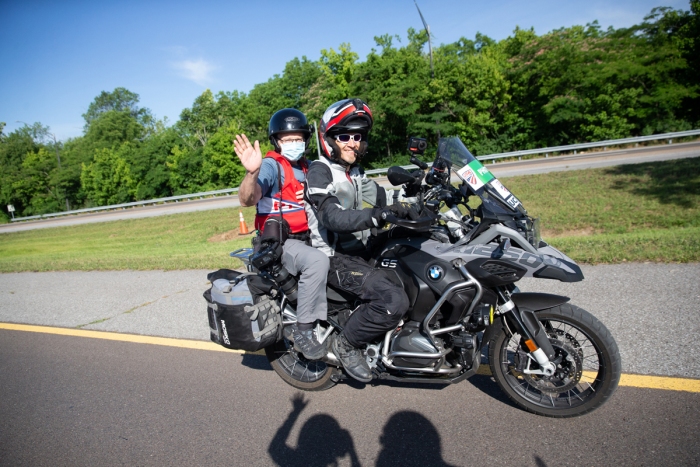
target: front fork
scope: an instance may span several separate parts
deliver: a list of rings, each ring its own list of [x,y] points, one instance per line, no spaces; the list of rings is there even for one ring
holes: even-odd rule
[[[530,353],[528,354],[539,364],[540,370],[528,370],[527,372],[533,374],[541,374],[545,376],[552,376],[556,370],[556,364],[551,361],[555,358],[555,352],[544,328],[537,318],[534,312],[529,310],[519,309],[512,300],[508,291],[499,287],[497,290],[501,303],[498,308],[507,323],[513,327],[515,332],[519,333],[522,337],[525,345]]]

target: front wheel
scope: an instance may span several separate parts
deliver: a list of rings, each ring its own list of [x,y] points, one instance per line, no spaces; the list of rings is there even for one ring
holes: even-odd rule
[[[298,389],[309,391],[320,391],[329,389],[337,383],[341,371],[321,361],[309,361],[300,353],[294,350],[292,343],[284,338],[273,345],[265,348],[267,358],[275,372],[288,384]]]
[[[556,374],[548,377],[529,372],[539,368],[531,358],[520,335],[516,333],[511,336],[505,325],[495,331],[489,342],[489,360],[492,373],[500,388],[519,406],[528,411],[541,415],[560,418],[582,415],[596,409],[609,399],[617,388],[621,371],[621,361],[617,345],[606,327],[592,315],[585,310],[569,304],[565,304],[535,313],[547,333],[555,351]]]

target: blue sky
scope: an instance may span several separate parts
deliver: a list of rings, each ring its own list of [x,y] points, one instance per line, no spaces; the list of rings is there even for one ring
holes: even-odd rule
[[[167,117],[172,125],[183,109],[191,106],[195,98],[208,88],[215,92],[236,90],[247,92],[255,85],[282,71],[286,62],[296,57],[319,58],[321,49],[337,48],[343,42],[349,42],[362,61],[375,45],[373,37],[385,34],[397,34],[405,41],[407,28],[422,28],[413,0],[385,0],[338,2],[240,0],[218,1],[66,1],[1,0],[0,8],[0,120],[7,123],[6,134],[23,124],[16,121],[47,124],[59,139],[80,136],[84,122],[81,116],[100,91],[123,87],[140,95],[140,104],[151,109],[157,118]],[[689,0],[532,0],[528,1],[420,0],[419,5],[432,31],[435,45],[452,42],[463,36],[473,39],[477,31],[499,40],[509,36],[517,24],[522,28],[534,27],[538,35],[560,27],[587,23],[597,19],[602,26],[626,27],[640,22],[653,7],[664,6],[689,10]]]

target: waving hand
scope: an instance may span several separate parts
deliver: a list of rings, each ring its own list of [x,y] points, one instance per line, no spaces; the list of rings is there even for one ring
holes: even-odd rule
[[[259,170],[262,163],[262,155],[259,143],[257,140],[252,145],[245,134],[236,136],[233,142],[235,151],[242,164],[246,170],[251,173],[255,173]]]

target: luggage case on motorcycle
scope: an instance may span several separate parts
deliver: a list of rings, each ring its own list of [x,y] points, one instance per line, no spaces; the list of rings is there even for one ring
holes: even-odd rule
[[[273,344],[281,339],[282,325],[281,313],[276,301],[267,296],[262,296],[255,301],[248,287],[248,278],[253,276],[246,275],[235,271],[223,269],[207,275],[213,286],[202,294],[207,302],[207,308],[211,340],[227,348],[250,351],[256,351]]]

